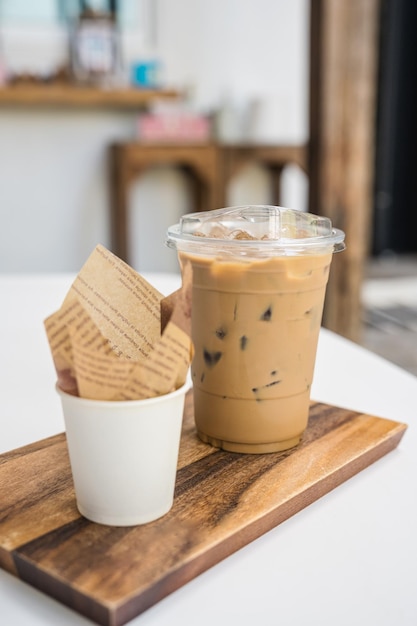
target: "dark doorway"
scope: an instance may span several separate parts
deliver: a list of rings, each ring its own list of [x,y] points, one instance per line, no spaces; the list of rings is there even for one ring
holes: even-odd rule
[[[382,0],[378,102],[374,209],[373,250],[374,255],[389,253],[417,253],[417,35],[417,0]]]

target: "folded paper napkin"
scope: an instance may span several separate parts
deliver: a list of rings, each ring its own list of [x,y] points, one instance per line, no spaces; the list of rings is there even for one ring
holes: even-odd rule
[[[190,336],[191,302],[191,267],[183,269],[183,281],[181,289],[166,298],[133,269],[101,245],[98,245],[87,260],[71,286],[60,309],[47,318],[44,323],[58,378],[58,385],[63,391],[86,398],[112,401],[143,399],[166,394],[184,384],[193,354],[193,348]]]

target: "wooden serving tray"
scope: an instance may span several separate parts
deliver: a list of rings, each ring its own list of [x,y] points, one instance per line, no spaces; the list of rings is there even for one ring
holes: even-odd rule
[[[80,516],[76,507],[65,437],[61,434],[4,454],[0,456],[0,566],[99,624],[117,626],[125,623],[221,560],[285,520],[375,461],[397,446],[406,428],[404,424],[318,403],[312,403],[309,425],[301,444],[291,451],[261,455],[241,455],[215,449],[197,440],[193,419],[192,395],[187,395],[174,505],[170,512],[160,520],[141,526],[122,528],[95,524]]]

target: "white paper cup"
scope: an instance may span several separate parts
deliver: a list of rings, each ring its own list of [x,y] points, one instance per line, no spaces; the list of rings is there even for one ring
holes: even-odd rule
[[[169,394],[149,399],[133,401],[98,401],[70,395],[57,388],[62,404],[70,461],[78,509],[82,515],[94,522],[115,526],[128,526],[142,524],[155,520],[168,512],[173,503],[185,395],[191,385],[188,381],[184,386]]]

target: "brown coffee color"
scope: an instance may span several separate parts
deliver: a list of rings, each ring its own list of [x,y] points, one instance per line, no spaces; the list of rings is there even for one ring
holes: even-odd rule
[[[297,445],[307,425],[312,380],[326,287],[332,255],[331,250],[326,254],[249,259],[208,258],[201,255],[180,253],[181,261],[190,260],[193,268],[192,331],[195,353],[192,365],[196,427],[201,439],[217,447],[236,452],[257,453],[280,451]]]

